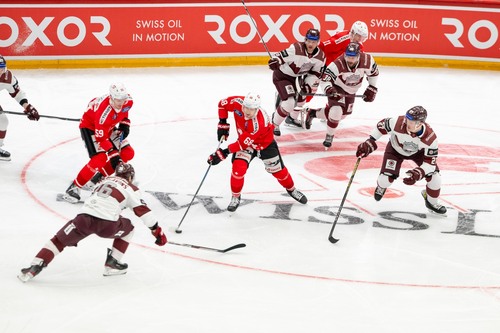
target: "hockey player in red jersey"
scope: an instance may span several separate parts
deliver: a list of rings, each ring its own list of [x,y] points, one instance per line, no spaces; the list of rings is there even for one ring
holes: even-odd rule
[[[278,101],[272,120],[275,127],[274,134],[277,136],[281,135],[279,127],[286,118],[286,124],[297,127],[302,127],[302,123],[298,120],[299,112],[295,108],[300,108],[306,103],[306,97],[301,94],[314,94],[318,87],[319,83],[325,64],[325,57],[323,52],[317,47],[320,40],[320,32],[316,29],[309,29],[306,34],[303,42],[297,42],[293,44],[288,48],[274,55],[268,62],[269,67],[273,72],[273,82],[277,90],[278,96]]]
[[[427,112],[422,106],[414,106],[403,116],[382,119],[372,131],[369,138],[358,146],[356,156],[362,158],[366,157],[378,148],[376,142],[383,135],[389,134],[390,138],[384,153],[380,174],[377,180],[377,186],[374,192],[374,199],[380,202],[388,187],[399,177],[401,165],[404,160],[410,160],[416,163],[417,167],[406,172],[406,177],[402,181],[407,185],[414,185],[418,180],[426,179],[426,189],[421,192],[427,208],[436,214],[445,215],[447,211],[446,207],[438,203],[441,187],[441,177],[437,163],[438,153],[438,143],[436,134],[426,122]]]
[[[24,109],[24,112],[30,120],[38,121],[40,117],[37,110],[29,103],[25,92],[20,87],[17,79],[7,67],[7,63],[4,57],[0,55],[0,91],[7,90],[11,97],[17,101]],[[11,161],[11,154],[7,151],[1,148],[4,144],[4,139],[5,139],[9,122],[6,114],[2,112],[2,108],[0,105],[0,161]]]
[[[351,41],[346,49],[343,57],[339,57],[333,62],[329,64],[320,83],[321,87],[328,96],[328,101],[325,107],[318,109],[312,109],[306,108],[306,118],[305,125],[306,129],[310,129],[313,118],[327,119],[327,130],[325,139],[323,143],[325,148],[331,147],[333,138],[340,121],[352,113],[355,100],[355,94],[361,88],[365,75],[369,85],[363,93],[363,101],[370,102],[374,101],[376,94],[378,90],[376,86],[379,73],[378,67],[373,57],[369,54],[360,51],[360,44]]]
[[[113,239],[112,249],[108,249],[103,276],[126,274],[128,265],[120,261],[127,250],[134,231],[134,226],[129,218],[121,216],[122,210],[129,208],[150,230],[155,239],[155,244],[162,246],[167,243],[167,239],[152,212],[142,198],[141,192],[133,183],[135,171],[131,164],[121,163],[117,166],[115,176],[106,177],[96,186],[92,194],[85,202],[80,212],[76,217],[65,224],[45,245],[33,259],[30,267],[23,268],[18,276],[21,281],[27,282],[37,275],[52,262],[55,256],[59,254],[68,246],[77,246],[80,241],[93,234],[103,238]]]
[[[244,178],[251,161],[256,157],[262,159],[266,171],[272,174],[285,189],[289,195],[302,204],[308,203],[305,195],[295,188],[294,182],[281,157],[278,146],[274,138],[273,131],[274,127],[265,111],[260,108],[261,100],[260,96],[254,93],[249,93],[245,96],[233,96],[220,100],[218,107],[219,121],[217,135],[219,141],[228,139],[230,126],[227,121],[230,112],[233,113],[238,139],[223,149],[219,148],[216,152],[210,155],[207,161],[209,164],[216,165],[226,158],[230,154],[232,154],[232,170],[230,182],[232,194],[232,198],[227,210],[233,212],[238,208],[241,198],[241,193],[244,183]]]
[[[368,29],[367,24],[361,21],[357,21],[352,25],[350,30],[345,30],[336,32],[333,36],[326,40],[321,42],[318,47],[325,53],[327,66],[336,59],[344,53],[346,49],[350,42],[356,42],[360,44],[360,50],[363,51],[363,44],[368,38]]]
[[[93,176],[108,176],[113,174],[115,169],[119,162],[129,162],[134,156],[134,151],[126,139],[130,131],[129,111],[133,104],[133,100],[122,83],[115,83],[110,86],[109,94],[94,98],[90,102],[85,113],[84,113],[79,126],[83,142],[84,141],[90,160],[80,171],[68,188],[62,198],[71,203],[77,203],[80,199],[80,189],[90,181]]]

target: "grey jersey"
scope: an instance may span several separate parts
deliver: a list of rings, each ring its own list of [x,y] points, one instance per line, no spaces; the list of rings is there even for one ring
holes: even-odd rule
[[[362,85],[365,75],[369,84],[376,87],[376,85],[379,73],[378,67],[373,57],[369,54],[360,51],[360,58],[357,66],[353,69],[349,68],[343,56],[340,57],[328,65],[324,75],[320,84],[323,90],[324,91],[333,85],[340,87],[348,94],[356,94],[356,93]]]
[[[312,74],[319,78],[320,78],[322,70],[325,64],[325,56],[322,50],[318,48],[315,49],[312,55],[308,55],[305,42],[296,42],[286,49],[274,55],[274,57],[279,59],[281,64],[280,71],[285,74],[294,77],[298,77],[307,74]]]
[[[408,132],[405,120],[405,116],[400,116],[396,118],[387,118],[383,119],[377,123],[377,127],[372,131],[371,136],[377,140],[383,135],[390,134],[390,143],[394,149],[400,154],[404,156],[411,156],[423,150],[424,158],[423,164],[420,166],[426,174],[433,173],[436,169],[438,153],[438,142],[436,134],[433,130],[427,123],[423,123],[422,132],[420,135],[410,134]]]
[[[140,190],[134,185],[120,177],[111,176],[106,178],[97,184],[91,196],[85,200],[81,213],[88,214],[106,220],[113,221],[117,221],[121,213],[124,209],[129,208],[136,216],[140,218],[147,227],[152,227],[157,221],[153,214],[142,198]]]

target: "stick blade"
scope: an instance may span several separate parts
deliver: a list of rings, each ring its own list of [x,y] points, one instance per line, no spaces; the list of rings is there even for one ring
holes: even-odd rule
[[[235,249],[242,248],[246,247],[246,244],[245,243],[242,243],[235,245],[225,249],[220,252],[225,253]]]
[[[335,239],[331,234],[328,239],[330,242],[334,244],[338,242],[339,240],[340,239]]]

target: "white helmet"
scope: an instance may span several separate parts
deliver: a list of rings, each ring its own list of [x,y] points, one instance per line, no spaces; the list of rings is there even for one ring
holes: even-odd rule
[[[112,83],[109,89],[109,93],[112,99],[124,100],[128,98],[128,93],[123,83]]]
[[[367,24],[361,21],[356,21],[352,26],[350,31],[350,35],[351,41],[356,33],[362,37],[360,41],[358,42],[362,43],[365,42],[368,38],[368,29]]]
[[[259,108],[261,104],[261,100],[260,95],[251,92],[249,93],[248,93],[244,99],[243,103],[243,107],[244,106],[251,109],[257,109]]]

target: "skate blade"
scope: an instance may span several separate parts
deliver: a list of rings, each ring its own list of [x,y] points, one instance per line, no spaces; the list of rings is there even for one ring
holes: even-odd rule
[[[428,212],[432,215],[434,216],[446,218],[447,217],[447,213],[442,214],[434,212],[433,210],[429,209],[428,208]]]
[[[32,279],[34,277],[29,274],[22,274],[22,273],[17,276],[19,280],[23,282],[24,283]]]
[[[56,201],[62,201],[67,202],[72,204],[83,203],[83,201],[81,200],[77,200],[77,199],[70,196],[66,194],[58,193],[56,197]]]
[[[105,268],[105,271],[103,272],[103,276],[112,276],[123,275],[127,273],[127,269],[122,270],[118,270],[109,268]]]

